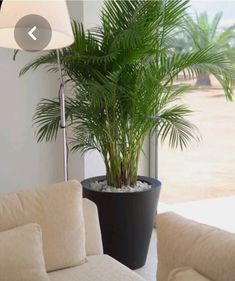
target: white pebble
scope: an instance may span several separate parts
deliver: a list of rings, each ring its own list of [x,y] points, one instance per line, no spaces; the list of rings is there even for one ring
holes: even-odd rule
[[[105,180],[103,181],[97,181],[90,184],[90,188],[93,190],[104,192],[122,193],[135,192],[139,192],[147,190],[151,188],[151,184],[150,186],[148,183],[140,181],[137,181],[136,185],[134,187],[128,186],[124,186],[121,188],[117,188],[110,186],[107,185],[107,181]]]

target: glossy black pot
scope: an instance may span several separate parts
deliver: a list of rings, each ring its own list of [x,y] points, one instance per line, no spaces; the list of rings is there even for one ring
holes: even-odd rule
[[[155,179],[146,177],[139,176],[138,180],[148,183],[152,185],[151,189],[139,192],[121,193],[102,192],[96,191],[90,189],[90,182],[103,181],[106,176],[100,176],[87,179],[82,181],[83,189],[83,196],[96,203],[98,208],[101,230],[104,249],[104,253],[109,255],[125,265],[132,269],[140,268],[145,264],[152,232],[154,220],[156,215],[158,201],[161,187],[161,183]]]

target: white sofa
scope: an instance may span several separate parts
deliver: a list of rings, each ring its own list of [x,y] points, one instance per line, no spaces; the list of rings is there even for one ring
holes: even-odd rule
[[[72,181],[67,183],[60,183],[56,185],[50,185],[42,188],[15,193],[4,194],[0,195],[0,251],[1,249],[1,233],[5,233],[6,238],[7,232],[19,228],[32,224],[37,224],[41,229],[42,236],[41,243],[41,248],[44,253],[45,262],[44,273],[50,281],[145,281],[140,276],[109,256],[103,254],[103,249],[97,209],[96,205],[92,202],[86,199],[82,199],[82,189],[80,184],[76,181]],[[85,259],[80,263],[76,261],[80,258],[78,255],[82,255],[85,251]],[[3,280],[13,280],[0,272],[0,280],[4,276]],[[17,262],[17,266],[11,270],[16,272],[22,270],[16,267],[21,264]],[[0,252],[0,263],[4,258],[4,254]],[[26,251],[30,252],[30,246],[28,246]],[[84,242],[84,247],[78,244]],[[10,253],[13,257],[10,259],[14,259],[14,255]],[[17,249],[14,248],[15,255]],[[78,222],[79,215],[81,219]],[[17,278],[19,280],[26,280]]]
[[[158,260],[157,277],[157,281],[235,281],[235,234],[207,225],[190,220],[171,212],[159,214],[156,220]],[[231,217],[231,223],[233,220],[232,215]]]
[[[103,254],[102,242],[99,224],[97,209],[96,205],[88,199],[83,199],[84,207],[84,213],[86,233],[86,246],[87,256],[88,262],[76,267],[61,270],[49,273],[50,280],[53,281],[144,281],[144,279],[126,267],[109,256]]]

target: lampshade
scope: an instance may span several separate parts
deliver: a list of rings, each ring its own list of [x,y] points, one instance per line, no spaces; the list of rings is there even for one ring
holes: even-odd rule
[[[50,25],[51,31],[51,39],[47,46],[42,49],[46,50],[57,49],[65,47],[71,45],[74,41],[67,5],[65,0],[3,0],[0,13],[0,47],[10,48],[15,49],[23,49],[19,45],[15,39],[15,28],[20,19],[26,16],[31,15],[38,15],[46,19]]]

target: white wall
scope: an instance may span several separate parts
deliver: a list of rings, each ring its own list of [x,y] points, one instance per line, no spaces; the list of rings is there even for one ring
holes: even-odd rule
[[[43,69],[38,70],[34,72],[30,71],[28,74],[21,78],[18,77],[19,70],[36,55],[30,53],[20,52],[15,63],[12,59],[13,51],[0,48],[0,83],[1,87],[0,92],[0,186],[0,192],[14,191],[26,187],[36,186],[47,183],[63,181],[62,146],[60,135],[58,141],[50,144],[46,143],[37,144],[34,134],[35,130],[32,126],[32,118],[37,104],[42,97],[52,98],[57,96],[59,87],[57,75],[49,74]],[[81,179],[84,177],[84,160],[78,153],[70,158],[70,177]],[[70,1],[68,4],[73,17],[82,20],[82,1]]]
[[[83,3],[83,12],[84,10],[83,17],[83,22],[85,27],[88,28],[95,27],[100,25],[100,12],[102,8],[103,4],[103,0],[95,0],[97,1],[89,0],[85,0]]]
[[[85,157],[78,152],[74,153],[69,153],[69,161],[68,165],[69,173],[69,179],[76,179],[80,181],[85,178]],[[80,22],[83,22],[84,14],[84,5],[83,1],[73,0],[67,0],[67,2],[71,18],[76,20]]]
[[[32,117],[34,113],[36,105],[41,97],[46,97],[51,98],[57,95],[58,87],[54,75],[49,75],[44,71],[38,71],[34,73],[30,73],[19,79],[18,74],[22,66],[33,58],[33,54],[20,53],[15,62],[12,60],[13,50],[0,49],[0,83],[1,87],[0,94],[1,99],[0,108],[0,192],[17,190],[22,187],[27,186],[38,185],[62,180],[62,167],[60,164],[62,160],[59,150],[60,143],[46,144],[37,144],[32,125]]]
[[[85,28],[89,28],[99,26],[100,22],[100,18],[99,18],[101,7],[102,9],[103,1],[101,0],[97,1],[93,1],[89,0],[88,1],[84,1],[83,6],[83,21]],[[90,151],[85,154],[85,175],[84,173],[85,178],[87,178],[95,176],[104,175],[105,173],[105,166],[101,155],[96,151]]]
[[[0,96],[0,192],[14,191],[26,187],[37,186],[48,183],[58,182],[63,180],[63,169],[62,146],[61,137],[58,135],[58,141],[54,143],[44,143],[37,144],[36,139],[34,134],[35,130],[32,125],[32,118],[37,104],[42,97],[52,98],[58,95],[59,84],[57,75],[49,74],[42,68],[34,72],[31,71],[20,79],[17,74],[24,65],[35,57],[35,54],[22,52],[17,56],[16,62],[12,60],[13,51],[0,48],[0,84],[1,86]],[[80,153],[70,154],[69,163],[69,177],[81,180],[88,177],[104,174],[105,170],[104,164],[101,156],[96,152],[90,152],[81,157]],[[70,11],[71,17],[84,22],[85,26],[88,28],[99,24],[99,12],[102,5],[102,1],[78,1],[68,0],[68,6]],[[148,175],[148,163],[147,159],[144,155],[141,160],[139,174]],[[146,143],[146,155],[148,154],[148,146]]]

